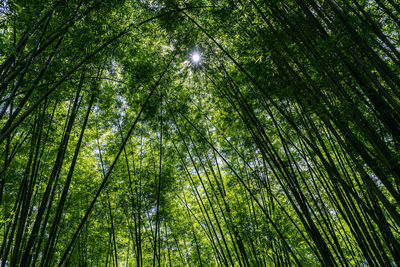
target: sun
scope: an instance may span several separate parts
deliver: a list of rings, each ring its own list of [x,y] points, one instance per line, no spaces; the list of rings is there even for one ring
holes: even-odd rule
[[[200,63],[201,59],[201,55],[197,52],[195,52],[191,55],[191,59],[194,64],[196,64]]]

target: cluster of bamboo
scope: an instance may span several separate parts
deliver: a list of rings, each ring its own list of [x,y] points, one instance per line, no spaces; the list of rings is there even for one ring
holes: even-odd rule
[[[130,263],[142,266],[149,262],[162,265],[162,255],[169,258],[169,265],[208,264],[205,259],[212,259],[214,264],[224,266],[302,265],[319,264],[326,266],[395,266],[400,264],[400,191],[400,146],[400,39],[400,5],[392,0],[359,0],[227,1],[219,7],[206,5],[146,9],[147,19],[129,24],[88,52],[75,56],[73,65],[64,62],[61,76],[55,74],[54,65],[60,64],[70,32],[107,5],[107,1],[85,1],[69,11],[66,0],[39,7],[34,22],[15,35],[12,53],[1,58],[0,75],[0,193],[1,231],[0,266],[47,266],[69,264],[89,265],[79,248],[81,235],[104,192],[111,231],[105,265],[127,264],[131,252],[137,260]],[[227,126],[217,118],[220,111],[205,112],[201,102],[181,103],[200,116],[195,120],[184,110],[176,107],[182,98],[167,87],[173,72],[184,50],[176,48],[157,71],[158,75],[125,130],[119,129],[114,132],[119,144],[106,162],[99,139],[92,132],[97,105],[109,66],[110,48],[121,49],[117,42],[144,26],[167,18],[182,21],[188,29],[195,29],[207,44],[213,62],[204,62],[193,75],[199,79],[197,85],[182,81],[190,92],[193,88],[206,90],[217,104],[227,105],[241,122]],[[135,149],[127,151],[142,115],[159,92],[156,136],[159,154],[153,193],[152,206],[145,211],[146,197],[136,172]],[[95,140],[101,178],[71,230],[64,236],[63,227],[68,208],[74,204],[70,201],[74,174],[86,138]],[[181,243],[172,220],[162,212],[166,194],[165,162],[176,156],[175,166],[190,190],[174,193],[175,204],[187,215],[194,249]],[[130,211],[118,207],[107,187],[116,169],[126,180]],[[73,99],[68,107],[64,126],[53,125],[65,100],[61,90],[66,83],[74,83]],[[127,256],[121,261],[122,241],[117,238],[117,229],[128,229]],[[247,48],[264,56],[255,63],[245,58]],[[227,181],[240,187],[240,200],[229,199],[237,190],[226,185]],[[246,203],[243,219],[234,210],[240,201]],[[206,14],[225,21],[219,25],[204,26],[211,20]],[[121,213],[127,217],[128,225],[116,224]],[[252,145],[240,147],[247,135]],[[246,133],[231,134],[230,126]],[[148,261],[143,259],[145,253],[152,255]],[[70,141],[77,127],[80,132]],[[230,11],[213,14],[216,9]],[[68,240],[63,247],[59,239]],[[207,257],[205,251],[211,251],[213,256]]]

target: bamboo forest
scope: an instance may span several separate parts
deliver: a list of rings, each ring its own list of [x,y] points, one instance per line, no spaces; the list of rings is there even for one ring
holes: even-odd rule
[[[400,266],[400,2],[395,0],[65,0],[0,0],[0,266],[240,266]]]

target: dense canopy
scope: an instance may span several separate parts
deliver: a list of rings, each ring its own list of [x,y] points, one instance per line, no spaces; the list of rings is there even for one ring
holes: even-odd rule
[[[400,6],[398,0],[139,0],[2,0],[0,6],[0,266],[340,266],[400,266]]]

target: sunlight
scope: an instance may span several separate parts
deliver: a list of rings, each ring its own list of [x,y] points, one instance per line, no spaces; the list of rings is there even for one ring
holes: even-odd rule
[[[201,59],[201,55],[197,52],[194,52],[191,57],[193,63],[197,64],[200,63]]]

